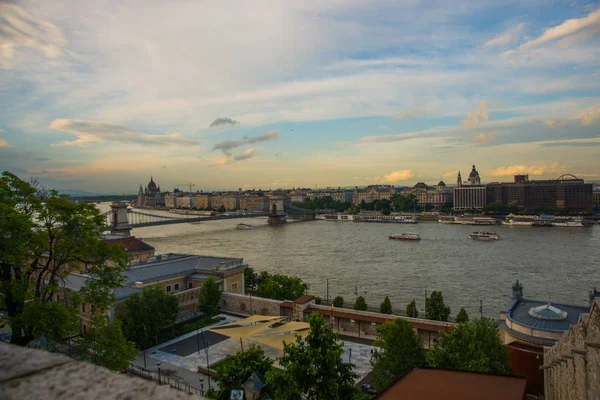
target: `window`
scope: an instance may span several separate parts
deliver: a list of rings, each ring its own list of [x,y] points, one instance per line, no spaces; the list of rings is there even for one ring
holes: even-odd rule
[[[169,293],[171,292],[172,288],[172,286],[171,285],[167,285],[166,288],[166,292]]]
[[[174,289],[175,291],[179,291],[180,287],[180,285],[181,284],[178,283],[174,284]]]
[[[238,284],[239,283],[235,282],[231,284],[231,289],[234,290],[238,289]]]
[[[84,313],[85,315],[86,311],[86,305],[84,304],[82,304],[82,308],[80,309],[82,309],[82,313]]]
[[[192,289],[194,286],[193,287],[193,282],[188,282],[188,289]]]

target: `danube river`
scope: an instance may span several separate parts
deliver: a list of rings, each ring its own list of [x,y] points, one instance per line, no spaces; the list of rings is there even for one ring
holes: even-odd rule
[[[241,257],[256,270],[298,276],[310,285],[310,293],[325,298],[327,278],[331,297],[341,295],[348,301],[355,301],[355,285],[370,306],[379,305],[385,295],[389,296],[394,309],[403,309],[414,297],[420,311],[424,306],[425,291],[441,290],[454,316],[463,305],[470,315],[479,313],[479,300],[483,302],[483,314],[494,318],[510,301],[512,284],[517,278],[523,283],[525,296],[586,305],[589,291],[594,285],[600,287],[600,225],[582,228],[543,228],[499,226],[495,228],[503,240],[492,242],[471,241],[467,235],[477,227],[423,222],[414,225],[320,221],[292,222],[279,226],[268,226],[265,218],[239,219],[186,224],[179,224],[136,229],[132,233],[155,247],[158,253],[189,253],[207,255]],[[422,236],[421,242],[388,240],[388,234],[414,231]],[[253,224],[257,228],[250,230],[236,230],[235,225],[241,222]],[[107,210],[107,205],[102,204],[100,209]]]

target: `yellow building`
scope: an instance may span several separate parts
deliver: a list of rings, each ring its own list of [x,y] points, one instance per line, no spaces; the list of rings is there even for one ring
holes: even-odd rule
[[[206,195],[197,194],[191,198],[191,208],[196,209],[208,209],[210,206],[210,196]]]
[[[239,206],[240,210],[256,211],[260,211],[264,210],[268,208],[268,198],[264,196],[250,196],[246,197],[241,197]]]
[[[223,195],[210,196],[210,208],[217,210],[222,207],[229,211],[231,210],[235,210],[239,209],[239,203],[240,201],[238,196]]]

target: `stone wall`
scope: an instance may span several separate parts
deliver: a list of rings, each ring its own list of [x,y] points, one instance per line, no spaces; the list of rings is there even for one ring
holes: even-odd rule
[[[545,396],[547,400],[600,400],[600,299],[596,299],[592,305],[589,314],[582,315],[577,325],[573,325],[553,347],[544,349],[544,363],[543,367],[544,375]]]
[[[225,312],[229,312],[246,315],[257,314],[263,315],[278,316],[280,315],[280,307],[281,301],[277,300],[268,299],[245,295],[230,293],[222,293],[221,298],[221,310]]]

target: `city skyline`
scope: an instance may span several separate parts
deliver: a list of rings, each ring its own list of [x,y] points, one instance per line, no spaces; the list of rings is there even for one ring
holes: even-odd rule
[[[484,182],[511,181],[514,174],[529,174],[531,179],[555,178],[568,172],[586,180],[600,180],[599,144],[600,104],[597,62],[600,58],[600,9],[597,2],[461,2],[357,2],[269,2],[248,4],[208,2],[95,3],[67,1],[60,6],[42,1],[0,2],[0,89],[4,98],[0,112],[0,170],[8,170],[22,177],[38,176],[47,186],[101,193],[114,192],[133,193],[152,176],[167,191],[191,181],[199,188],[212,190],[291,187],[363,186],[376,183],[410,187],[418,181],[455,183],[458,170],[465,176],[475,163]]]

